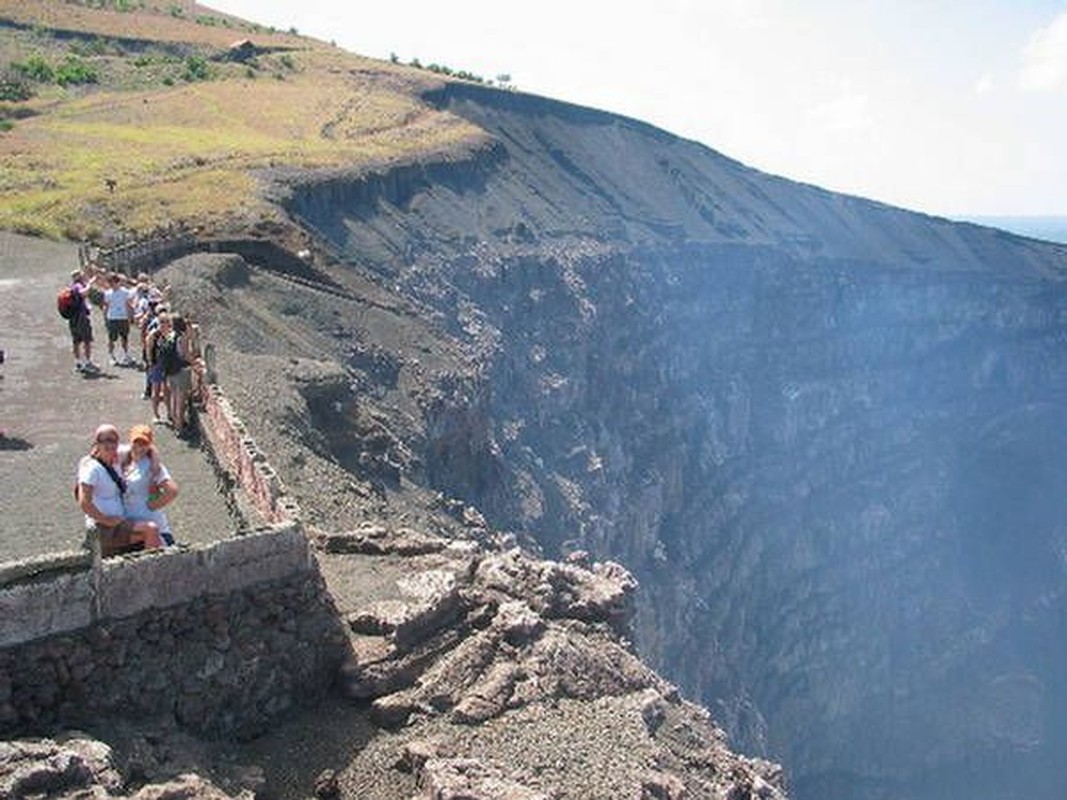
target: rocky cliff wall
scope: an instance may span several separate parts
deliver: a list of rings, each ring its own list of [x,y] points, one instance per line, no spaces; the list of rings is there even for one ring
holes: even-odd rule
[[[740,747],[784,760],[799,797],[1004,797],[1004,761],[1026,766],[1027,786],[1038,794],[1064,777],[1051,756],[1063,742],[1065,597],[1067,565],[1058,487],[1067,476],[1064,418],[1067,250],[991,230],[932,218],[762,175],[707,149],[621,118],[532,98],[462,87],[431,98],[484,126],[499,143],[492,160],[440,184],[413,179],[406,188],[364,203],[365,189],[305,186],[290,208],[354,265],[388,276],[390,287],[421,302],[469,349],[472,376],[461,392],[442,384],[417,448],[432,486],[477,504],[496,525],[535,535],[550,552],[580,547],[624,561],[640,581],[638,639],[642,652],[690,694],[708,701]]]

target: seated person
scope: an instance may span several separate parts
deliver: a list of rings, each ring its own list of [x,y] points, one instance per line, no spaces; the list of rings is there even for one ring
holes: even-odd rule
[[[127,518],[135,522],[146,521],[155,523],[165,547],[174,543],[168,518],[162,509],[178,496],[178,486],[160,460],[158,450],[155,446],[152,428],[146,425],[136,425],[129,432],[129,445],[120,448],[121,474],[126,483],[125,504]]]

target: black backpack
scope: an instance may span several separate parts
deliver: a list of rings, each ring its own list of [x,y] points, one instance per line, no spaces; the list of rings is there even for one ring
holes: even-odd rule
[[[188,365],[180,353],[178,335],[172,333],[157,341],[157,359],[165,376],[175,375]]]

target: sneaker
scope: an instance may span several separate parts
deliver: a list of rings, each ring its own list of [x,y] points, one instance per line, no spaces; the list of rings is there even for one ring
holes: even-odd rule
[[[100,372],[100,367],[94,363],[90,361],[84,363],[82,372]]]
[[[151,398],[151,392],[147,390],[140,395],[141,399],[146,400],[150,400]]]
[[[114,367],[119,366],[119,361],[112,355],[109,359],[110,366]]]
[[[79,361],[74,368],[74,372],[79,374],[84,373],[85,369],[85,365]]]

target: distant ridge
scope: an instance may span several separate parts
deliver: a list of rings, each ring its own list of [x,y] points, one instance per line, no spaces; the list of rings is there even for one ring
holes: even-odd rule
[[[1014,233],[1032,238],[1067,244],[1067,216],[976,216],[960,218],[963,220],[986,226],[998,228]]]

